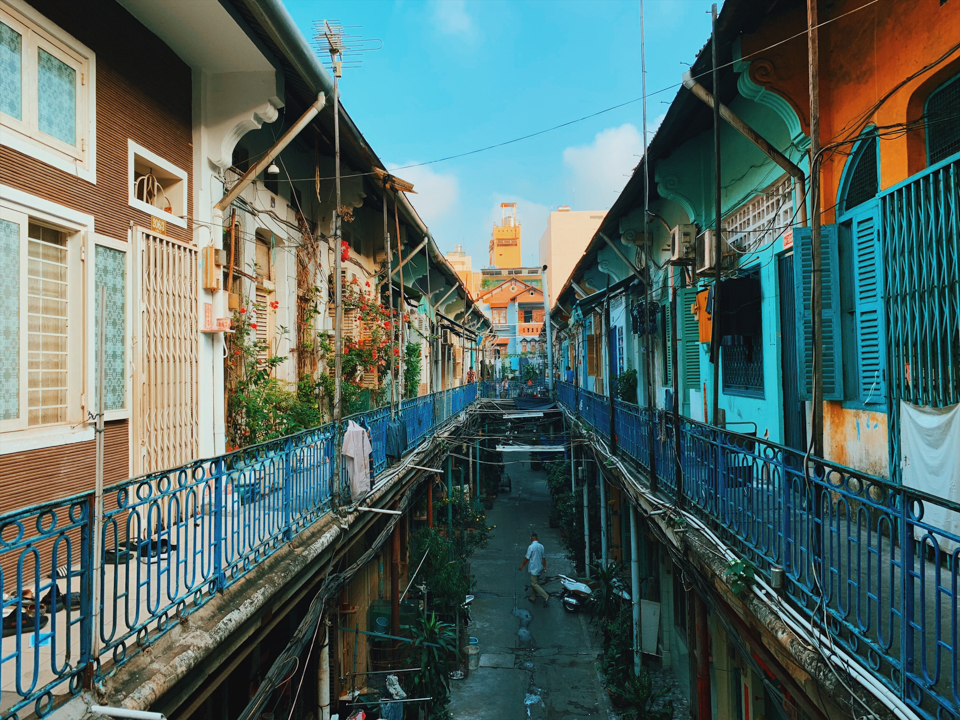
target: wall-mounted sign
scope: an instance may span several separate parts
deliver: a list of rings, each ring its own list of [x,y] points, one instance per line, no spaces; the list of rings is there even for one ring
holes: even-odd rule
[[[151,231],[161,234],[165,234],[167,225],[165,220],[155,217],[151,216]]]

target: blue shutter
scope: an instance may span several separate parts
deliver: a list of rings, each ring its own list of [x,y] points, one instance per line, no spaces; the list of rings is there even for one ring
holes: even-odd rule
[[[663,335],[664,341],[664,355],[665,369],[664,373],[665,385],[671,389],[673,386],[673,364],[672,360],[674,348],[674,342],[672,326],[672,307],[670,302],[663,305],[664,331]]]
[[[872,404],[884,404],[886,395],[885,352],[882,305],[882,269],[880,265],[880,250],[876,218],[876,203],[871,203],[853,217],[852,230],[855,267],[856,317],[859,348],[858,379],[858,395],[862,402]]]
[[[824,400],[843,400],[842,349],[840,310],[838,240],[836,225],[823,225],[821,229],[822,334],[823,344],[823,378]],[[796,285],[797,309],[797,353],[801,399],[812,400],[812,355],[813,339],[811,306],[812,240],[810,228],[795,228],[794,233],[794,270]]]
[[[692,389],[699,391],[701,382],[700,365],[699,322],[697,316],[690,311],[691,306],[696,303],[697,288],[688,288],[679,291],[678,298],[678,327],[681,340],[680,349],[681,353],[679,365],[681,370],[682,386],[685,391]],[[685,397],[689,397],[688,393],[684,392]]]

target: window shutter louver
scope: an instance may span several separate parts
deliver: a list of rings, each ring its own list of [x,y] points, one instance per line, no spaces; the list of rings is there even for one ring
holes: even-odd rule
[[[690,310],[691,306],[696,303],[697,288],[688,288],[679,291],[678,300],[678,326],[681,338],[680,347],[681,354],[679,366],[681,371],[681,384],[686,396],[689,389],[700,390],[700,374],[699,319]]]
[[[597,377],[596,348],[596,336],[590,333],[587,337],[587,374],[593,377]]]
[[[665,348],[664,349],[665,370],[664,374],[666,387],[673,389],[673,362],[674,342],[672,324],[672,308],[670,302],[663,306],[664,311],[662,315],[665,324],[663,335]]]
[[[843,400],[842,354],[840,311],[838,240],[836,225],[823,225],[821,229],[821,278],[822,296],[823,388],[825,400]],[[797,353],[801,399],[812,400],[812,358],[813,336],[811,300],[811,282],[813,265],[812,252],[812,237],[810,228],[795,228],[794,233],[794,268],[797,302]]]
[[[884,402],[886,396],[885,373],[885,354],[882,306],[882,284],[879,243],[875,213],[872,206],[869,211],[856,216],[853,221],[853,235],[856,271],[857,328],[859,343],[859,398],[864,403],[879,404]]]

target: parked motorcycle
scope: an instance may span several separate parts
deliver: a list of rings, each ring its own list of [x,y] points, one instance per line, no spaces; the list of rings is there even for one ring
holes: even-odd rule
[[[568,612],[577,612],[586,606],[592,594],[591,588],[586,584],[561,574],[557,576],[560,581],[562,587],[561,596],[561,603],[564,609]]]

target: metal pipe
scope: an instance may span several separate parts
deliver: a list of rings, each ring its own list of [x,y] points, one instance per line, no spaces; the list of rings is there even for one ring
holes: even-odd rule
[[[808,71],[810,118],[811,219],[811,242],[812,264],[811,312],[813,328],[812,397],[812,453],[819,457],[823,457],[823,344],[822,321],[821,228],[820,194],[818,165],[820,150],[818,17],[816,0],[807,0],[808,28]]]
[[[627,266],[634,275],[642,282],[645,280],[632,261],[629,260],[619,247],[602,232],[598,231],[597,233],[615,253]]]
[[[427,493],[427,527],[432,529],[434,525],[433,498],[434,486],[439,477],[435,477],[433,481],[429,483]]]
[[[318,114],[325,104],[325,95],[321,92],[317,99],[291,127],[277,141],[258,162],[248,169],[240,179],[215,206],[215,210],[222,213],[258,175],[266,169],[273,161],[299,134]]]
[[[612,454],[617,454],[617,437],[615,423],[616,418],[615,409],[615,386],[614,369],[616,361],[615,350],[610,340],[612,329],[608,288],[604,299],[603,314],[603,341],[607,349],[607,392],[609,409],[609,438],[610,450]]]
[[[678,505],[683,507],[683,487],[684,481],[680,442],[681,437],[680,414],[680,402],[679,355],[680,343],[678,330],[680,326],[678,314],[680,309],[676,287],[671,287],[672,294],[671,303],[672,307],[671,320],[671,329],[674,346],[672,354],[673,398],[673,427],[674,433],[673,444],[675,479],[676,492]]]
[[[124,708],[94,705],[89,708],[91,713],[114,718],[122,718],[132,720],[166,720],[166,717],[162,713],[136,710]]]
[[[801,182],[805,181],[806,176],[802,169],[791,161],[724,104],[720,102],[719,109],[719,116],[738,132],[789,174]],[[683,86],[692,92],[696,97],[715,110],[715,96],[692,77],[690,70],[683,72],[682,79]]]
[[[632,621],[633,627],[633,640],[632,644],[634,667],[634,673],[638,674],[642,664],[642,630],[640,614],[640,597],[639,556],[638,513],[636,506],[630,501],[630,545]]]
[[[392,269],[392,251],[389,231],[386,187],[384,183],[382,198],[382,208],[387,269],[387,279],[390,315],[392,318],[394,306],[393,296]],[[396,410],[396,397],[397,393],[395,369],[395,357],[391,351],[389,358],[391,419],[395,418]],[[391,325],[390,340],[392,345],[394,341],[395,325]],[[377,301],[379,302],[379,287],[378,285]]]
[[[391,543],[391,615],[392,623],[391,630],[393,635],[399,635],[400,629],[400,552],[399,521],[393,525]]]
[[[91,519],[93,546],[92,600],[93,615],[92,620],[92,658],[99,658],[100,638],[101,591],[99,579],[101,572],[101,557],[103,553],[101,538],[103,531],[104,503],[104,473],[105,437],[104,420],[106,319],[106,286],[100,285],[99,291],[97,374],[97,411],[95,429],[95,476],[94,515]]]

